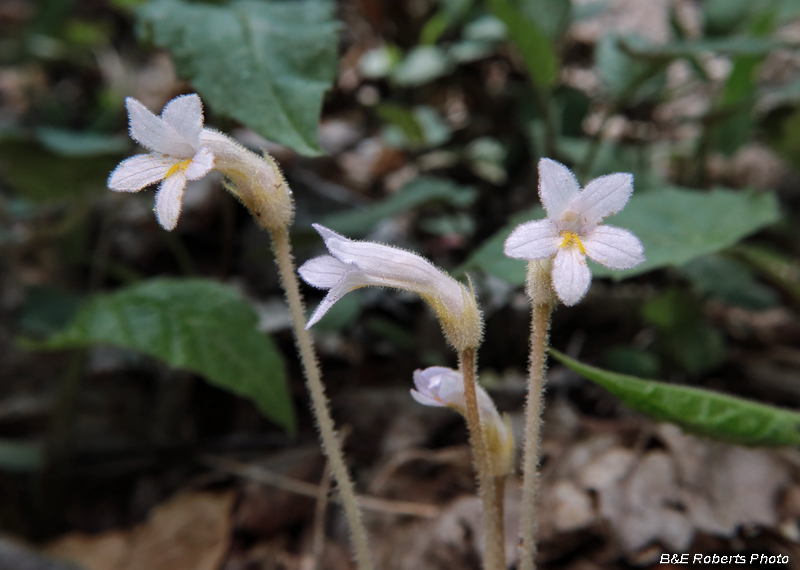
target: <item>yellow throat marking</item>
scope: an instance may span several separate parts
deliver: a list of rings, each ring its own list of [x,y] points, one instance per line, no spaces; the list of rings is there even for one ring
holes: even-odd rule
[[[184,172],[190,165],[193,159],[186,159],[171,166],[164,177],[167,178],[178,172]]]
[[[574,245],[578,247],[581,253],[585,255],[586,253],[584,246],[579,236],[573,232],[565,231],[560,234],[564,237],[559,247],[562,248]]]

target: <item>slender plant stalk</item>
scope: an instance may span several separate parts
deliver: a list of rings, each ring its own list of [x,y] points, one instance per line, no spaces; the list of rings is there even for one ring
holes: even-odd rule
[[[482,501],[486,534],[486,542],[484,568],[488,570],[505,570],[505,543],[503,529],[502,508],[498,503],[498,497],[502,501],[502,491],[498,496],[496,479],[492,474],[492,466],[486,436],[481,422],[477,398],[475,373],[476,363],[476,355],[475,348],[468,348],[459,352],[459,364],[463,378],[466,404],[466,416],[478,475],[479,491]]]
[[[269,229],[272,240],[281,280],[289,306],[294,327],[295,337],[305,374],[313,408],[324,451],[328,458],[330,468],[338,487],[342,502],[349,524],[358,570],[373,570],[368,544],[367,532],[358,507],[353,484],[348,472],[342,449],[335,431],[310,333],[305,328],[305,320],[303,304],[290,247],[287,228],[277,229]]]
[[[523,468],[522,520],[521,525],[522,529],[519,570],[534,570],[537,551],[536,540],[537,519],[536,504],[538,489],[538,471],[540,456],[540,429],[543,398],[545,355],[548,343],[548,333],[553,304],[544,304],[532,303],[531,347],[529,369],[528,394],[526,404],[526,417]]]

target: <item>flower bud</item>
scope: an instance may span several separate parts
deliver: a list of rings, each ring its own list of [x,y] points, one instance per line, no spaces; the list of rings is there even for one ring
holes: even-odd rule
[[[466,401],[464,391],[463,376],[459,371],[444,367],[430,367],[423,370],[415,370],[413,377],[416,389],[411,390],[412,397],[420,404],[437,407],[450,407],[466,418]],[[513,470],[515,449],[513,437],[507,418],[501,417],[489,395],[482,387],[476,385],[476,391],[481,422],[484,428],[494,476],[507,476]]]

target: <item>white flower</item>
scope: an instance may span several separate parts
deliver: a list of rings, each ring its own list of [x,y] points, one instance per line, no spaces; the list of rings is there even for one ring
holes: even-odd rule
[[[214,167],[214,157],[209,148],[200,144],[200,134],[203,128],[202,102],[197,94],[176,97],[166,105],[160,117],[156,116],[138,101],[130,97],[125,100],[128,111],[131,137],[152,152],[148,154],[141,154],[124,160],[111,174],[108,181],[108,187],[115,191],[136,192],[153,183],[163,180],[157,195],[155,210],[159,223],[167,230],[175,229],[180,212],[182,197],[187,181],[200,179]]]
[[[506,240],[504,250],[506,255],[513,258],[535,260],[553,258],[552,283],[558,297],[567,305],[574,305],[586,294],[591,281],[591,273],[586,262],[586,256],[612,269],[629,269],[645,261],[642,244],[637,237],[625,229],[601,224],[603,219],[620,211],[627,203],[633,191],[633,175],[624,173],[615,173],[595,179],[582,190],[572,172],[560,163],[544,158],[539,163],[539,196],[548,214],[546,219],[528,222],[517,227]]]
[[[414,371],[413,378],[416,389],[410,391],[412,396],[418,403],[429,406],[451,408],[466,417],[466,401],[464,391],[463,377],[461,373],[449,368],[436,366]],[[513,467],[514,451],[513,435],[507,424],[500,415],[488,393],[481,386],[476,386],[476,392],[480,417],[486,432],[488,448],[492,457],[493,469],[496,475],[504,475],[509,473]]]
[[[402,249],[370,242],[353,241],[315,223],[314,228],[320,233],[331,255],[325,255],[309,260],[299,268],[300,275],[309,285],[330,290],[310,319],[307,328],[314,324],[340,299],[347,293],[355,289],[366,286],[389,287],[418,293],[434,308],[449,335],[448,324],[459,323],[476,316],[479,324],[480,318],[472,295],[457,281],[444,273],[422,257]],[[477,327],[480,336],[480,323]]]

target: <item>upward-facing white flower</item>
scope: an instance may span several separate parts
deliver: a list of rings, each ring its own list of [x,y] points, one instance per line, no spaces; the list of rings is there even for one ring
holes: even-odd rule
[[[413,378],[416,389],[411,390],[412,397],[420,404],[437,407],[449,407],[466,417],[466,401],[463,377],[460,372],[449,368],[436,366],[414,371]],[[512,432],[497,410],[489,394],[480,386],[475,386],[480,418],[486,432],[488,446],[492,459],[494,475],[506,475],[512,470],[514,457],[514,442]]]
[[[159,223],[167,230],[175,229],[180,212],[182,197],[187,181],[200,179],[214,167],[214,156],[207,146],[201,145],[200,138],[204,120],[201,100],[197,94],[176,97],[166,105],[160,117],[156,116],[137,100],[130,97],[126,99],[126,106],[129,114],[130,136],[152,152],[145,154],[140,154],[125,160],[110,174],[108,187],[115,191],[136,192],[153,183],[163,180],[157,195],[155,210]]]
[[[398,248],[371,242],[354,241],[318,224],[314,224],[314,228],[320,233],[330,254],[311,259],[299,268],[300,276],[311,285],[329,291],[308,322],[307,328],[314,324],[340,299],[347,293],[355,289],[366,286],[388,287],[410,291],[421,295],[436,312],[451,343],[460,349],[466,346],[477,346],[481,333],[481,320],[473,294],[457,281],[440,270],[420,256]]]
[[[544,158],[539,163],[539,195],[547,214],[547,219],[528,222],[517,227],[506,240],[504,250],[506,255],[513,258],[535,260],[553,258],[552,283],[558,298],[567,305],[574,305],[586,294],[591,281],[591,273],[586,262],[586,256],[612,269],[629,269],[645,261],[643,246],[637,237],[625,229],[601,224],[603,219],[620,211],[627,203],[633,191],[633,175],[625,173],[615,173],[592,180],[583,191],[570,169],[557,162]]]

